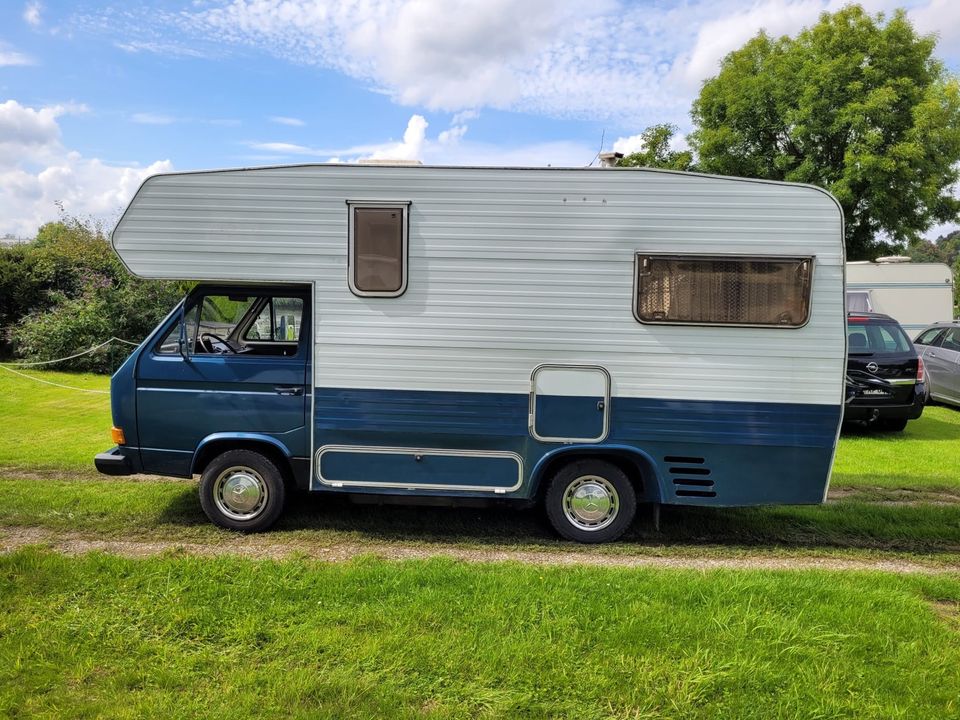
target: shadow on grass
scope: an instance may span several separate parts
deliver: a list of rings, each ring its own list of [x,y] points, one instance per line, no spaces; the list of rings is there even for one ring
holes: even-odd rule
[[[914,505],[882,504],[846,500],[819,506],[736,508],[705,508],[662,506],[659,532],[653,529],[651,506],[640,506],[635,523],[621,541],[627,544],[650,545],[708,544],[712,545],[823,548],[884,549],[922,553],[937,552],[960,552],[960,504],[946,505],[918,504]],[[472,545],[563,546],[539,509],[436,507],[352,504],[347,498],[298,493],[289,498],[287,510],[276,528],[277,533],[311,531],[337,534],[341,540],[363,542],[458,543]],[[201,511],[194,488],[186,488],[175,496],[161,514],[160,523],[182,526],[205,525],[209,522]]]

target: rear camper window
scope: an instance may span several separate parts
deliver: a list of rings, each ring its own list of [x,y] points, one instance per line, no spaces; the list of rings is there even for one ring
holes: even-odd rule
[[[407,278],[407,204],[375,205],[350,204],[349,283],[351,291],[362,296],[396,297],[402,294],[406,288]]]
[[[809,258],[747,258],[700,256],[651,255],[638,254],[636,260],[636,291],[634,311],[636,318],[644,323],[750,326],[765,326],[795,328],[806,324],[809,314],[813,259]]]

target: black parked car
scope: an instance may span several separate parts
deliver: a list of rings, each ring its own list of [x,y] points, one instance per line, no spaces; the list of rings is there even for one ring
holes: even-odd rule
[[[847,319],[848,345],[847,378],[847,401],[844,414],[844,422],[857,422],[881,429],[897,431],[903,430],[909,420],[920,417],[926,396],[923,363],[910,340],[896,320],[884,314],[863,312],[850,312]]]

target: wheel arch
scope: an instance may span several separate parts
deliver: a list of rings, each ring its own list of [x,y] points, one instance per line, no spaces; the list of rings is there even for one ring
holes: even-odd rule
[[[191,464],[191,474],[202,474],[211,461],[222,453],[232,450],[245,449],[257,452],[269,458],[282,473],[285,484],[292,485],[294,477],[289,449],[281,442],[271,436],[252,433],[215,433],[204,438],[199,444],[194,454]]]
[[[536,464],[530,476],[531,489],[531,498],[538,502],[542,501],[547,489],[549,478],[562,466],[573,461],[587,459],[600,459],[614,464],[625,473],[632,483],[639,502],[659,502],[661,497],[659,475],[656,465],[651,456],[644,451],[635,447],[619,445],[575,445],[555,449],[544,455]]]

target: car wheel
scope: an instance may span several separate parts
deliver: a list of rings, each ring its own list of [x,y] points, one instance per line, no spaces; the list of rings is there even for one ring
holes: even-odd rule
[[[211,521],[220,527],[248,532],[263,531],[273,525],[282,513],[285,501],[285,489],[282,474],[271,460],[258,452],[242,449],[226,451],[213,459],[202,473],[200,485],[200,499],[202,508]]]
[[[583,543],[599,543],[612,541],[620,537],[629,527],[635,516],[637,503],[634,488],[626,474],[613,464],[602,460],[586,459],[571,462],[561,468],[551,479],[545,499],[546,513],[554,529],[564,538]]]
[[[882,419],[878,421],[880,429],[888,431],[903,431],[907,425],[908,419]]]

